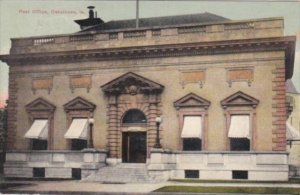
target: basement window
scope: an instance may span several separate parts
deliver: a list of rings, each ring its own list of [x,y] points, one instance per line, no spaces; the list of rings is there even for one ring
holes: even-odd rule
[[[33,177],[36,178],[45,178],[45,168],[33,168]]]
[[[193,179],[197,178],[195,179],[199,179],[199,170],[185,170],[185,178]]]
[[[232,179],[248,179],[248,171],[232,171]]]
[[[80,180],[81,178],[81,169],[79,168],[72,168],[72,178],[75,179]]]

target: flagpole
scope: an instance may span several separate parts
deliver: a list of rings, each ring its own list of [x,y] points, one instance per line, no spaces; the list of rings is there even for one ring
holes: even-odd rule
[[[139,0],[136,0],[136,28],[139,28]]]

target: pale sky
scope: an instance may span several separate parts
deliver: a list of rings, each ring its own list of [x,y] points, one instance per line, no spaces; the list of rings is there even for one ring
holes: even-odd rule
[[[125,19],[134,19],[136,14],[135,9],[135,0],[128,1],[126,0],[121,1],[109,0],[96,0],[92,1],[84,0],[6,0],[0,0],[0,54],[8,54],[10,47],[10,38],[58,34],[72,33],[80,30],[79,27],[73,20],[87,18],[88,12],[86,7],[92,5],[96,7],[97,15],[105,21]],[[218,0],[210,1],[196,0],[190,1],[186,0],[178,1],[140,0],[140,5],[139,14],[141,18],[146,17],[164,16],[186,14],[190,14],[208,12],[215,14],[234,20],[274,17],[284,17],[285,27],[285,35],[297,35],[296,55],[294,69],[294,75],[292,79],[298,91],[300,92],[300,10],[300,0],[290,1],[260,1],[254,0],[250,1]],[[8,66],[4,63],[0,61],[0,108],[7,98],[8,82]],[[70,13],[57,13],[57,11],[64,12]]]

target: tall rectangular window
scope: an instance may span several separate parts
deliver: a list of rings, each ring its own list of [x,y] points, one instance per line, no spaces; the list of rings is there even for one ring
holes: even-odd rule
[[[202,140],[201,142],[202,134],[202,117],[200,116],[185,116],[184,119],[183,127],[181,135],[181,137],[183,140],[183,150],[188,151],[194,151],[201,150],[202,148]]]
[[[231,115],[230,120],[230,125],[228,135],[230,143],[230,150],[233,151],[249,151],[250,149],[250,119],[249,115]]]
[[[74,118],[69,128],[65,134],[64,137],[71,140],[71,150],[81,150],[85,148],[87,148],[87,143],[89,126],[88,119],[86,118]]]
[[[26,138],[32,139],[31,140],[31,149],[34,150],[47,150],[48,146],[48,139],[49,123],[47,119],[36,119],[31,126],[24,136]]]

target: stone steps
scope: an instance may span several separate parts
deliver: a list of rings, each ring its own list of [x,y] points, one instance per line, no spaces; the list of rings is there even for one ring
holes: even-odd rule
[[[146,164],[135,164],[123,163],[113,166],[108,166],[100,168],[97,172],[92,174],[83,180],[88,181],[92,181],[106,183],[147,183],[151,182],[151,180],[148,174]]]

